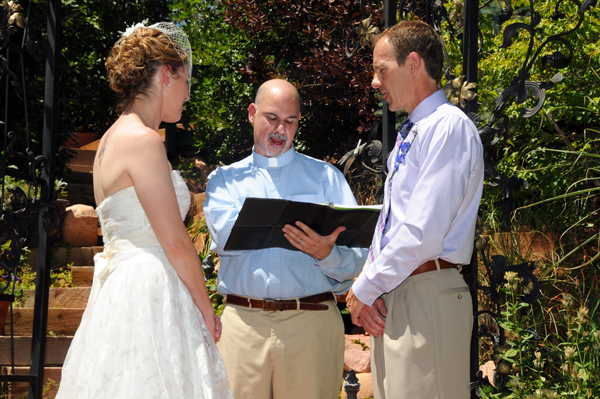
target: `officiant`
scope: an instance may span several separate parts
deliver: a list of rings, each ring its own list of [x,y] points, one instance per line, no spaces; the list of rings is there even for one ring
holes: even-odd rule
[[[327,236],[322,236],[299,221],[283,228],[284,235],[297,250],[274,248],[245,251],[225,251],[224,247],[244,202],[247,197],[284,199],[305,202],[356,205],[352,192],[342,173],[332,165],[296,152],[293,143],[301,115],[299,94],[293,85],[284,80],[274,79],[262,84],[248,110],[248,118],[254,130],[254,146],[251,156],[228,166],[220,167],[209,176],[204,211],[212,239],[211,249],[219,255],[218,291],[228,299],[222,316],[223,332],[218,347],[223,357],[235,399],[326,398],[338,397],[342,380],[344,349],[344,326],[333,295],[348,291],[354,278],[358,275],[366,259],[368,250],[335,245],[337,237],[345,228],[341,226]]]

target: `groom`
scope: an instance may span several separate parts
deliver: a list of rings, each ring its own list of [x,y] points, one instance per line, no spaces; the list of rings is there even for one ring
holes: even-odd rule
[[[251,197],[284,199],[307,202],[355,205],[354,197],[343,175],[328,163],[297,153],[292,145],[300,117],[300,104],[298,92],[289,82],[276,79],[265,82],[259,89],[254,102],[249,108],[249,119],[254,129],[253,154],[241,161],[218,169],[209,176],[204,211],[212,239],[211,249],[221,256],[217,290],[227,297],[227,305],[222,315],[223,333],[218,347],[224,360],[235,399],[329,399],[339,397],[343,372],[344,338],[343,323],[333,295],[346,292],[365,261],[367,250],[337,246],[335,242],[343,227],[336,229],[330,236],[321,236],[300,222],[283,228],[286,237],[298,251],[275,248],[246,251],[225,251],[224,246],[246,198]]]
[[[443,56],[441,43],[433,28],[421,21],[404,21],[384,31],[376,39],[373,58],[374,75],[372,86],[380,91],[392,111],[403,109],[409,113],[409,122],[400,130],[397,144],[388,161],[389,172],[380,223],[374,236],[369,259],[348,295],[347,302],[354,324],[362,325],[372,335],[371,348],[374,393],[376,399],[452,399],[469,397],[469,360],[472,319],[472,306],[469,291],[456,266],[470,263],[473,247],[476,219],[483,186],[483,150],[476,127],[462,111],[449,103],[443,91],[438,89],[443,70]]]

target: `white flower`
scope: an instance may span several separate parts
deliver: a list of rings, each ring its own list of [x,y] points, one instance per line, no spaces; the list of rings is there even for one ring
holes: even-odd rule
[[[510,382],[511,387],[521,390],[524,388],[525,384],[522,382],[516,377],[512,377],[511,381]]]
[[[139,28],[140,27],[146,27],[148,22],[148,19],[146,19],[141,22],[142,23],[138,23],[127,28],[125,32],[118,32],[122,34],[122,36],[123,36],[127,37],[133,33],[135,29]]]
[[[563,293],[561,302],[565,308],[567,308],[571,305],[573,304],[573,296],[567,293]]]
[[[589,309],[585,308],[587,307],[582,307],[578,310],[577,315],[576,321],[581,324],[586,324],[588,321]]]
[[[555,398],[557,397],[557,393],[551,390],[547,389],[539,389],[537,390],[536,391],[536,399],[539,398]]]
[[[565,357],[568,359],[572,357],[572,356],[575,352],[576,351],[574,347],[569,347],[571,346],[567,347],[564,350]]]
[[[510,283],[514,282],[518,278],[518,274],[519,273],[510,271],[505,273],[505,279]]]

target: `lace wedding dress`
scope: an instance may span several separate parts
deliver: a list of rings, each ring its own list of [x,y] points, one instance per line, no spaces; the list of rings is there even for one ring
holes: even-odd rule
[[[169,262],[152,229],[133,188],[129,187],[117,192],[103,201],[97,208],[105,243],[104,253],[96,255],[93,288],[79,328],[73,340],[66,358],[57,399],[166,399],[231,398],[225,367],[200,312],[194,304],[189,292]],[[184,181],[176,170],[171,175],[183,219],[190,204],[190,196]]]

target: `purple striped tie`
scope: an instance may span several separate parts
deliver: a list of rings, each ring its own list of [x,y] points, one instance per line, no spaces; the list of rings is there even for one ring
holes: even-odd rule
[[[387,190],[384,196],[384,202],[375,230],[372,243],[369,249],[369,255],[368,260],[371,264],[379,254],[381,249],[381,243],[388,219],[390,207],[390,201],[392,182],[392,178],[394,174],[398,169],[400,163],[402,163],[410,147],[410,143],[403,144],[413,125],[413,124],[408,118],[398,131],[395,147],[399,149],[394,162],[393,170],[389,171],[388,177],[386,182]]]

